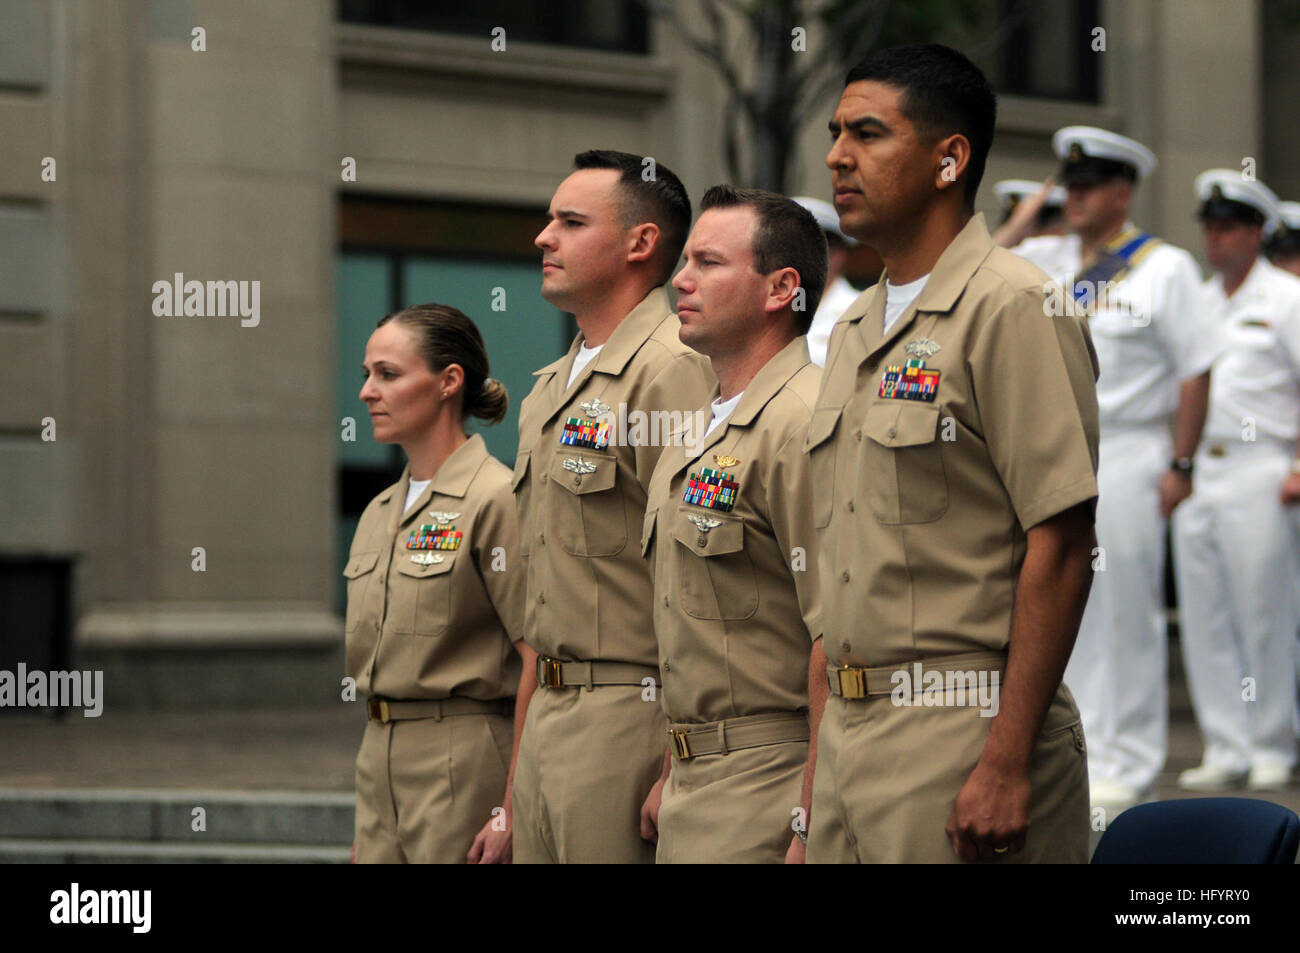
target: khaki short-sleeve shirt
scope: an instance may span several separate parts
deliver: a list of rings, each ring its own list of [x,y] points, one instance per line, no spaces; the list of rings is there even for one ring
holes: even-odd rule
[[[638,545],[651,475],[672,429],[680,429],[717,385],[709,363],[679,341],[679,324],[663,288],[655,288],[616,328],[595,358],[567,388],[567,378],[582,339],[580,334],[564,357],[536,372],[537,384],[521,406],[519,448],[513,479],[522,533],[522,551],[527,565],[526,640],[540,654],[566,659],[618,661],[657,666],[651,608],[651,577]]]
[[[807,443],[817,490],[815,520],[822,533],[820,558],[826,655],[834,663],[873,666],[948,654],[1007,650],[1015,592],[1030,527],[1097,495],[1097,365],[1086,328],[1076,317],[1051,317],[1045,290],[1050,278],[1034,265],[992,243],[981,215],[976,215],[941,255],[918,298],[884,337],[885,278],[836,324]]]
[[[440,699],[457,695],[487,701],[514,696],[521,666],[513,642],[523,637],[524,569],[518,557],[518,533],[510,470],[491,456],[477,433],[449,456],[409,511],[401,513],[409,485],[409,466],[397,483],[378,494],[364,511],[355,534],[344,573],[347,579],[346,654],[348,674],[357,680],[358,693],[398,700]]]
[[[806,709],[810,633],[818,613],[811,469],[803,445],[821,375],[810,362],[805,337],[797,337],[761,369],[746,387],[737,407],[698,447],[674,446],[664,452],[653,475],[641,546],[650,559],[655,576],[654,623],[659,646],[663,706],[671,722],[709,722],[755,714]],[[718,485],[728,494],[720,507],[707,479],[691,481],[707,468],[724,478]]]

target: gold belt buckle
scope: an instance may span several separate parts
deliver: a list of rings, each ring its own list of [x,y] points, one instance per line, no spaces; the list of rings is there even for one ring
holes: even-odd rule
[[[372,698],[368,700],[368,713],[370,718],[381,723],[388,723],[390,720],[390,712],[387,700]]]
[[[542,656],[539,660],[539,682],[546,687],[551,688],[563,687],[562,662],[558,659]]]
[[[669,732],[672,742],[674,752],[679,759],[686,760],[691,759],[693,755],[690,750],[686,729],[675,729],[669,728]]]
[[[841,697],[848,698],[863,698],[867,697],[866,669],[854,667],[844,667],[837,670],[838,685]]]

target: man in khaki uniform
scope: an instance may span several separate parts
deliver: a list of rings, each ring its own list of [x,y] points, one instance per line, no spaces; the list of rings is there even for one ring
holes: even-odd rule
[[[476,433],[451,454],[410,507],[405,509],[411,469],[370,503],[360,519],[344,573],[348,580],[346,632],[347,672],[356,679],[358,696],[367,698],[368,720],[357,762],[357,783],[369,796],[358,798],[356,859],[361,862],[463,862],[474,837],[503,799],[512,749],[514,696],[520,674],[519,657],[512,642],[523,630],[523,573],[498,570],[514,561],[519,544],[508,470],[489,455],[482,437]],[[438,548],[414,548],[423,532]],[[392,810],[374,811],[374,804],[390,805]]]
[[[581,332],[565,356],[537,372],[537,383],[520,410],[520,446],[514,474],[527,572],[526,640],[538,653],[539,690],[530,702],[513,785],[515,862],[653,862],[654,850],[639,837],[639,809],[661,769],[666,725],[657,697],[657,651],[653,631],[651,578],[637,546],[649,481],[670,427],[706,401],[715,381],[706,361],[682,344],[663,282],[670,276],[690,225],[689,199],[677,178],[662,165],[644,179],[642,158],[623,153],[595,151],[576,156],[577,170],[561,183],[550,205],[550,223],[535,241],[543,253],[543,297],[575,315]]]
[[[807,441],[817,487],[823,629],[831,692],[820,727],[807,854],[811,862],[945,862],[984,859],[1087,861],[1088,820],[1086,761],[1078,711],[1060,682],[1090,585],[1097,438],[1096,365],[1084,327],[1076,318],[1047,315],[1044,272],[994,245],[972,206],[994,129],[994,95],[979,70],[957,51],[930,45],[875,52],[851,71],[830,128],[834,143],[828,156],[842,228],[879,251],[887,270],[873,292],[838,321]]]
[[[671,742],[662,777],[642,810],[642,835],[657,842],[658,863],[781,863],[792,843],[792,830],[804,833],[799,803],[808,763],[811,629],[817,622],[812,480],[803,442],[821,378],[804,337],[827,277],[826,241],[813,215],[782,195],[718,185],[704,195],[701,215],[686,245],[686,265],[675,278],[682,340],[709,357],[720,384],[710,408],[712,423],[701,447],[673,446],[664,451],[651,481],[642,544],[655,570],[654,617]],[[815,670],[814,704],[824,703],[824,660]]]

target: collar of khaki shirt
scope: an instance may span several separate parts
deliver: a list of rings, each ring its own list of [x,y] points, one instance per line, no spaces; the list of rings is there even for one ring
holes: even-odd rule
[[[548,395],[546,420],[552,417],[567,401],[567,397],[581,388],[595,371],[618,377],[626,365],[658,327],[673,311],[665,288],[661,286],[651,290],[642,300],[618,325],[602,347],[600,353],[582,371],[570,387],[564,387],[568,371],[579,348],[585,339],[580,331],[564,356],[534,372],[533,376],[553,375]]]
[[[849,309],[837,324],[857,324],[861,340],[865,348],[864,359],[890,345],[910,327],[918,313],[945,313],[952,310],[967,284],[995,246],[987,230],[983,213],[974,215],[948,245],[931,270],[929,279],[915,301],[893,326],[888,336],[882,334],[888,272],[882,273],[871,294],[866,296],[857,307]]]
[[[730,426],[747,427],[798,371],[810,362],[807,340],[804,335],[798,335],[766,363],[745,386],[741,400],[731,414],[720,423],[703,443],[698,456],[687,455],[683,465],[691,463],[724,438]],[[720,389],[715,387],[711,400],[716,400],[720,395]],[[677,431],[671,436],[684,435],[684,431]],[[710,410],[711,404],[703,408],[707,414]]]
[[[399,504],[404,502],[410,479],[410,465],[406,465],[398,482],[389,487],[378,496],[378,501],[385,506],[400,489],[398,512],[389,519],[394,529],[406,521],[405,512],[416,514],[428,504],[434,494],[462,498],[488,455],[482,436],[474,433],[445,460],[418,498],[407,511],[403,512]]]

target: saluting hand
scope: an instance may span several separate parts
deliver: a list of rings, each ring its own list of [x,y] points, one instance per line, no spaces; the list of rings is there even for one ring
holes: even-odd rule
[[[945,829],[957,854],[963,861],[987,860],[1007,852],[1016,853],[1024,848],[1029,821],[1030,787],[1028,770],[1005,770],[990,767],[981,759],[959,793]]]

